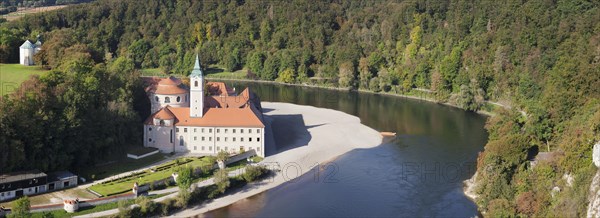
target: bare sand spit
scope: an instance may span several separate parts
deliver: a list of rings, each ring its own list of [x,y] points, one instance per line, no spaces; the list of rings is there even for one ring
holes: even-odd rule
[[[335,110],[283,103],[262,102],[266,121],[267,156],[263,162],[269,166],[281,169],[273,178],[250,184],[236,192],[200,205],[196,205],[171,216],[178,217],[190,217],[226,206],[260,193],[296,178],[303,174],[308,172],[315,166],[326,163],[345,153],[358,148],[369,148],[377,146],[382,142],[381,134],[375,130],[360,123],[360,118]]]

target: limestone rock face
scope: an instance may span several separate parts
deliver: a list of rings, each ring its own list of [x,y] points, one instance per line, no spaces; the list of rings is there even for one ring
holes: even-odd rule
[[[588,206],[587,215],[588,218],[600,218],[600,170],[599,170],[594,177],[592,183],[590,187],[590,197],[589,202],[590,202]],[[595,145],[598,146],[598,144]]]
[[[600,141],[594,145],[593,150],[593,161],[596,166],[596,167],[600,168]]]

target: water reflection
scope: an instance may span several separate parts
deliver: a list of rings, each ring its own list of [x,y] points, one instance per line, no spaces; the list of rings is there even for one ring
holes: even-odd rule
[[[314,173],[305,174],[293,183],[287,183],[266,192],[236,203],[228,207],[204,214],[209,217],[220,217],[225,216],[244,217],[265,216],[280,217],[385,216],[402,217],[425,216],[473,216],[477,213],[475,204],[465,197],[462,192],[462,181],[473,176],[477,154],[483,147],[487,140],[487,134],[483,128],[485,117],[454,108],[418,100],[371,94],[348,92],[302,87],[254,83],[228,82],[239,89],[249,85],[260,97],[262,101],[287,102],[339,110],[359,117],[364,124],[381,131],[397,132],[398,136],[397,140],[375,148],[354,150],[333,161],[340,168],[332,177],[336,182],[316,182]],[[333,175],[327,169],[318,175]]]

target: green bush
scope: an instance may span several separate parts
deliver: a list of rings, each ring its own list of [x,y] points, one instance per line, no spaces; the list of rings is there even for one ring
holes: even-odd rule
[[[246,166],[244,174],[242,176],[246,182],[251,182],[255,180],[261,176],[266,172],[266,168],[262,166],[259,166],[250,165]]]
[[[141,196],[137,198],[135,202],[140,206],[140,211],[143,215],[147,215],[155,213],[158,207],[155,202],[154,202],[149,198],[145,196]]]
[[[214,182],[217,186],[217,188],[218,192],[223,193],[227,190],[226,189],[230,186],[230,181],[229,179],[227,170],[223,169],[220,169],[216,171],[214,175]]]

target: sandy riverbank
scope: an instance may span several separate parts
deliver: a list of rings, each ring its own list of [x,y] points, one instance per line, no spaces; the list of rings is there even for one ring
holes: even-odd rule
[[[262,102],[267,125],[271,130],[266,132],[267,142],[276,142],[267,144],[267,156],[263,162],[273,166],[277,165],[281,170],[271,179],[247,185],[240,191],[200,205],[196,205],[172,215],[176,217],[190,217],[226,206],[260,193],[298,177],[303,174],[309,172],[314,166],[328,162],[345,153],[357,148],[370,148],[381,144],[382,138],[380,133],[360,123],[360,119],[354,116],[334,110],[283,103]]]

